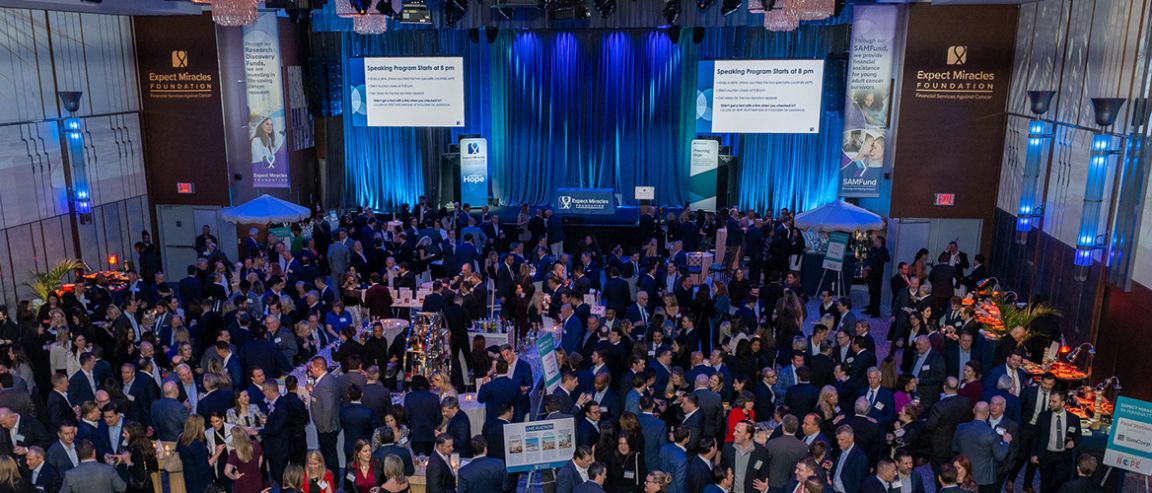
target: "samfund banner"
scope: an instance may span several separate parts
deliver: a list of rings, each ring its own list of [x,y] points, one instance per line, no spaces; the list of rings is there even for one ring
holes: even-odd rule
[[[846,93],[845,119],[841,158],[840,195],[846,197],[878,197],[880,192],[880,182],[885,166],[885,146],[887,142],[891,106],[893,53],[899,7],[890,5],[861,5],[855,7],[853,24],[848,86]]]
[[[249,140],[251,155],[253,187],[258,188],[289,188],[289,169],[288,150],[286,146],[286,124],[277,20],[276,12],[262,12],[254,25],[243,27],[243,39],[247,100],[249,111]]]

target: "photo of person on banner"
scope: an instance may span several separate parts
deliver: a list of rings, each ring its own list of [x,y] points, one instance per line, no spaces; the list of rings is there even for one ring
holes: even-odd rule
[[[275,127],[275,123],[271,117],[260,116],[252,120],[254,124],[250,126],[251,164],[262,163],[268,169],[274,169],[276,165],[276,154],[283,144],[283,130],[277,131]]]
[[[886,127],[888,122],[887,93],[873,90],[863,90],[861,91],[856,91],[852,98],[864,121],[870,127]]]

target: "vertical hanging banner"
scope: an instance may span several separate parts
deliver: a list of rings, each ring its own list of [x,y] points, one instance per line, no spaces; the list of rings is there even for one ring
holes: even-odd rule
[[[461,181],[460,188],[460,197],[461,203],[466,203],[474,207],[480,207],[488,202],[488,163],[487,142],[486,138],[467,138],[460,140]]]
[[[717,189],[719,154],[719,142],[711,139],[696,139],[691,142],[690,176],[689,185],[690,190],[689,199],[691,209],[702,209],[708,211],[715,210],[717,206]]]
[[[289,171],[288,150],[286,144],[286,125],[277,20],[276,12],[262,12],[255,24],[243,27],[243,42],[245,62],[246,93],[249,112],[249,141],[251,152],[253,188],[289,188]]]
[[[844,129],[842,145],[839,195],[846,197],[879,197],[880,182],[885,166],[885,147],[889,126],[894,40],[899,7],[887,5],[861,5],[855,7],[854,13],[848,83],[846,94]]]

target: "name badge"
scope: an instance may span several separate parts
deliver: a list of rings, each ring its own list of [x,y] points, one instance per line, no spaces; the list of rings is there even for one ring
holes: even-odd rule
[[[922,367],[922,371],[929,371],[930,369],[930,365],[923,365]]]
[[[624,470],[623,477],[626,479],[634,479],[635,477],[635,472],[626,470],[625,472]]]
[[[282,338],[280,337],[278,337],[274,339],[275,344],[276,343],[281,343]]]
[[[875,404],[875,408],[878,410],[883,410],[884,408],[885,407],[883,402],[876,402]]]
[[[354,482],[355,480],[355,476],[354,472],[349,472],[346,476],[346,480]]]
[[[130,394],[125,394],[125,396],[128,400],[133,402],[136,400],[135,396],[134,396]]]
[[[1069,426],[1067,429],[1068,432],[1070,433],[1074,433],[1076,430],[1074,426]]]
[[[754,465],[754,470],[758,470],[762,467],[763,463],[763,461],[761,460],[757,460]]]
[[[891,484],[892,488],[897,489],[901,488],[901,483],[900,481],[896,481]]]
[[[841,410],[840,406],[836,406],[835,405],[834,410],[836,413],[840,413],[841,411]]]
[[[850,363],[852,363],[854,361],[854,357],[850,357],[846,359],[845,362]]]
[[[23,442],[25,439],[24,435],[20,434],[16,434],[14,438],[16,442]]]

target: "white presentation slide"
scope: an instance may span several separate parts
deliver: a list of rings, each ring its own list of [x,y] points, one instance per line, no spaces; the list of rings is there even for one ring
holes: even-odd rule
[[[364,58],[365,94],[367,126],[391,127],[464,127],[464,116],[463,59],[458,57],[398,58]]]
[[[824,60],[716,60],[713,67],[712,108],[712,131],[740,133],[819,133],[822,110],[821,102],[824,66]]]

